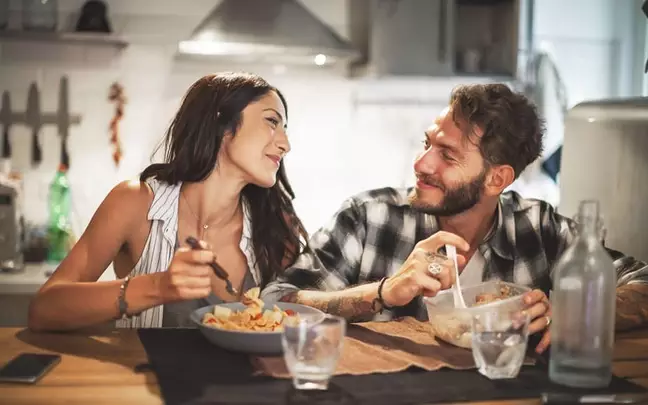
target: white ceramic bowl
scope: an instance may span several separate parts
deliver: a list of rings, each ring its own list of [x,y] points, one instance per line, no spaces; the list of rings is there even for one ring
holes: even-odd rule
[[[282,331],[265,332],[261,331],[237,331],[224,329],[214,326],[206,325],[202,323],[203,316],[208,312],[213,312],[215,305],[210,305],[196,310],[191,314],[190,318],[197,326],[205,337],[212,343],[226,349],[250,354],[267,355],[280,355],[283,351],[281,341]],[[315,308],[298,304],[277,302],[278,303],[266,303],[264,309],[272,310],[275,305],[282,310],[291,310],[299,314],[321,314],[324,318],[324,313]],[[237,302],[216,305],[231,309],[233,311],[240,311],[246,308],[244,304]]]

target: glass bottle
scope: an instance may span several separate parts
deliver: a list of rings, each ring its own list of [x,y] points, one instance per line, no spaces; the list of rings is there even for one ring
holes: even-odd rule
[[[556,264],[553,276],[551,337],[552,337],[549,372],[550,379],[555,383],[573,387],[594,388],[607,386],[611,380],[615,322],[616,290],[616,274],[612,259],[603,246],[601,240],[603,226],[599,211],[599,202],[594,200],[581,201],[576,219],[577,234]]]
[[[48,249],[47,261],[51,263],[57,263],[63,260],[66,256],[70,249],[71,233],[70,215],[71,207],[71,197],[69,184],[67,176],[67,166],[61,165],[50,185],[49,200]]]

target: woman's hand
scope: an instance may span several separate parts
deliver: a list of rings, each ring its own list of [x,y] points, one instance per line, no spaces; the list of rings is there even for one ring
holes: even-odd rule
[[[164,302],[169,302],[196,299],[207,297],[211,292],[211,274],[213,271],[209,265],[215,258],[214,254],[209,250],[192,250],[186,246],[177,250],[167,271],[160,273],[159,287],[161,297]]]

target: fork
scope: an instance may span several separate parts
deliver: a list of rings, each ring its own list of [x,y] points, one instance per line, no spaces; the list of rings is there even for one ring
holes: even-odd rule
[[[221,279],[225,281],[226,285],[226,289],[231,295],[236,296],[238,293],[237,289],[233,287],[232,283],[229,279],[229,274],[214,260],[209,265],[213,270],[216,276]],[[186,243],[194,250],[201,250],[203,249],[199,241],[195,238],[190,236],[186,238]]]

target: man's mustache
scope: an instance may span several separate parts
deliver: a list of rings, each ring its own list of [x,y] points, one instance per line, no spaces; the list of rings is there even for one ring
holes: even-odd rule
[[[432,177],[432,176],[420,173],[416,173],[416,176],[418,180],[427,185],[436,187],[442,190],[445,190],[444,185],[439,182]]]

